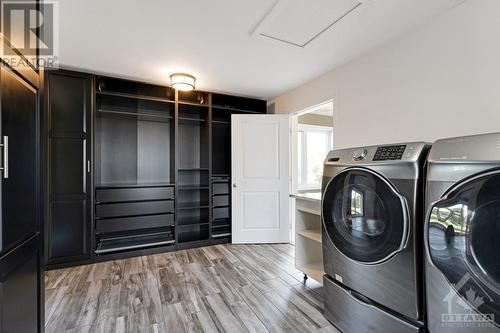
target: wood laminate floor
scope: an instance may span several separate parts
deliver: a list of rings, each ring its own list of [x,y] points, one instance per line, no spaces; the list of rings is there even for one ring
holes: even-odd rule
[[[263,245],[231,245],[227,244],[113,261],[46,272],[45,278],[46,300],[46,332],[169,332],[338,332],[322,315],[323,302],[321,286],[311,278],[303,283],[303,274],[294,268],[294,247],[287,244]]]

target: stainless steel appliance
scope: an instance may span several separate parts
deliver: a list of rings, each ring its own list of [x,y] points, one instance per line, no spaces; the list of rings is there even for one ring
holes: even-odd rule
[[[425,260],[428,328],[431,333],[466,332],[500,332],[500,133],[437,140],[429,154],[426,193],[426,228],[425,233],[426,255]]]
[[[422,268],[423,219],[421,215],[423,179],[423,165],[430,146],[421,142],[365,147],[330,151],[325,161],[322,189],[323,193],[322,207],[323,237],[325,304],[325,314],[330,321],[344,332],[418,332],[422,330],[423,309]]]

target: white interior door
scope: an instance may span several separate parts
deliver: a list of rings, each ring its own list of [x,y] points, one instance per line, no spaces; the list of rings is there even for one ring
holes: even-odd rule
[[[231,123],[232,157],[232,239],[233,243],[285,243],[289,241],[289,115],[233,115]]]

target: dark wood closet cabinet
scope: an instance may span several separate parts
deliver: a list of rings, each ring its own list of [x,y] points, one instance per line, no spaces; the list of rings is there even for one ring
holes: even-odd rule
[[[47,182],[48,204],[45,230],[46,234],[45,253],[47,266],[67,263],[83,263],[92,259],[92,178],[91,174],[92,162],[92,135],[93,75],[60,70],[48,72],[45,80],[47,128],[47,159],[48,165]]]
[[[41,75],[30,67],[19,71],[1,61],[0,66],[0,215],[0,332],[43,332],[43,261],[41,251],[42,238],[40,234],[41,216],[41,182],[40,121],[39,104]]]
[[[230,188],[231,166],[231,115],[237,113],[266,113],[266,101],[200,91],[182,92],[163,86],[103,76],[64,71],[50,72],[47,82],[48,136],[49,157],[48,166],[49,210],[46,247],[48,264],[53,267],[120,258],[229,242],[231,241],[231,207]]]

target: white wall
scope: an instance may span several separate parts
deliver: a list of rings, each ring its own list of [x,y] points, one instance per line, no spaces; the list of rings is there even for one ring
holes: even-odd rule
[[[500,131],[500,0],[468,0],[463,4],[435,18],[417,30],[329,72],[322,76],[275,99],[277,113],[295,112],[329,100],[334,99],[335,134],[334,146],[338,148],[383,143],[410,141],[433,141],[438,138],[496,131]]]

